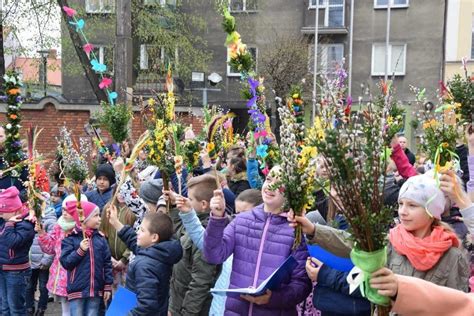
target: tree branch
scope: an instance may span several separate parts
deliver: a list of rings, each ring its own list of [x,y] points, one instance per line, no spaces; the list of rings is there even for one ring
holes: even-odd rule
[[[100,80],[98,74],[93,71],[88,57],[82,48],[85,43],[82,40],[78,33],[75,31],[74,26],[68,23],[68,18],[66,14],[62,8],[64,6],[68,6],[67,0],[56,0],[61,9],[61,13],[64,20],[70,36],[72,42],[77,55],[80,61],[84,71],[94,93],[99,103],[103,102],[108,102],[108,98],[105,92],[99,88]]]

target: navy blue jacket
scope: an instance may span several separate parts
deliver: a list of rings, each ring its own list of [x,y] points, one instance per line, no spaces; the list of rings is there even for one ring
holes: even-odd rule
[[[118,234],[120,238],[136,256],[128,268],[126,283],[126,287],[137,294],[138,305],[129,314],[134,315],[167,316],[168,309],[170,278],[172,273],[173,265],[180,261],[183,254],[181,245],[178,240],[163,241],[147,248],[142,248],[137,246],[137,235],[131,226],[124,226]]]
[[[24,220],[18,223],[8,222],[0,218],[0,270],[5,271],[22,271],[27,269],[30,267],[29,258],[29,252],[35,235],[34,226],[31,222]]]
[[[93,297],[102,297],[104,291],[111,291],[113,281],[112,270],[111,255],[108,243],[105,237],[95,229],[90,239],[90,246],[89,251],[85,252],[80,249],[80,243],[83,239],[82,232],[76,228],[69,236],[62,241],[62,245],[60,261],[61,265],[67,270],[67,287],[68,299],[73,299]]]
[[[29,176],[29,172],[27,167],[23,167],[20,172],[19,177],[12,177],[11,172],[7,174],[0,178],[0,189],[6,189],[12,186],[16,187],[20,193],[20,197],[22,202],[26,202],[28,198],[27,197],[27,190],[23,183],[27,181]],[[0,156],[0,170],[6,169],[6,165],[3,156]]]
[[[98,189],[95,189],[91,191],[86,192],[85,194],[87,197],[88,201],[93,203],[97,205],[100,210],[101,215],[102,213],[103,207],[112,199],[113,186],[112,186],[103,193],[99,193]]]
[[[361,296],[359,289],[356,289],[350,296],[349,291],[349,285],[346,280],[348,272],[344,272],[333,269],[323,264],[318,274],[318,280],[313,292],[313,306],[322,312],[323,315],[369,316],[371,315],[371,306],[369,301]]]

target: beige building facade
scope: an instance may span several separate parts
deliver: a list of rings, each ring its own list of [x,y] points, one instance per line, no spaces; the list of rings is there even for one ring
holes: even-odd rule
[[[448,80],[456,74],[463,74],[462,63],[462,59],[465,58],[468,62],[468,70],[470,75],[474,74],[474,0],[447,0],[448,5],[447,12],[445,48],[446,60],[445,64],[444,79]]]

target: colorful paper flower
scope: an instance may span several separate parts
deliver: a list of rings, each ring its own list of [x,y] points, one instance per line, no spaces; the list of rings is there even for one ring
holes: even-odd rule
[[[262,159],[266,158],[268,154],[267,149],[268,151],[268,145],[262,144],[264,145],[261,145],[257,146],[257,153],[256,151],[257,156],[262,158]]]
[[[10,118],[14,120],[18,118],[19,117],[15,114],[11,114],[10,117]]]
[[[10,89],[6,92],[10,95],[13,95],[20,94],[20,89],[16,88],[11,88],[13,89]]]
[[[98,59],[94,59],[92,60],[91,61],[92,69],[97,72],[100,73],[101,73],[105,72],[107,68],[106,65],[103,64],[98,61],[96,60]]]
[[[78,32],[83,29],[85,25],[85,21],[82,19],[81,19],[76,22],[69,22],[69,24],[77,26],[76,27],[76,32]]]
[[[102,89],[106,89],[113,83],[112,79],[107,77],[103,77],[101,83],[100,81],[99,88]]]
[[[76,10],[73,9],[69,7],[65,6],[63,6],[63,10],[66,14],[67,16],[72,17],[77,13]]]
[[[89,55],[93,50],[94,49],[94,45],[89,43],[88,43],[84,45],[83,44],[83,49],[85,53]]]

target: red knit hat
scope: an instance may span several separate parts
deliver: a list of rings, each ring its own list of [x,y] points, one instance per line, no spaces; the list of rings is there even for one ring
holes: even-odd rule
[[[7,189],[0,192],[0,213],[13,213],[19,211],[22,207],[22,203],[19,196],[19,193],[18,189],[14,186],[12,186]]]
[[[98,206],[91,202],[85,201],[81,201],[81,206],[83,210],[84,215],[84,219],[83,223],[84,223],[94,215],[95,213],[100,211],[98,207]],[[77,208],[77,202],[75,201],[68,201],[66,204],[66,209],[67,213],[73,217],[77,225],[80,225],[81,223],[79,219],[79,214]]]

